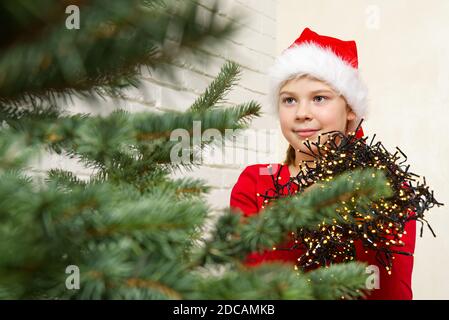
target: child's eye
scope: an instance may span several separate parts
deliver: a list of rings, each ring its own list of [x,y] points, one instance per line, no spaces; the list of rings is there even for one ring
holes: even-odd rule
[[[289,104],[294,103],[292,102],[296,100],[295,99],[291,97],[286,97],[282,99],[282,102],[285,104]]]
[[[315,96],[314,98],[314,102],[315,101],[319,102],[319,103],[324,101],[328,99],[328,97],[324,96]],[[323,98],[321,99],[320,99],[317,101],[316,98]]]

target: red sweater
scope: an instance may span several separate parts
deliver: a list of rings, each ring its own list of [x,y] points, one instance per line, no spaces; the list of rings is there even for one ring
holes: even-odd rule
[[[393,254],[394,257],[391,276],[389,275],[385,268],[379,264],[375,257],[375,251],[370,249],[365,249],[362,245],[361,241],[355,241],[357,256],[356,260],[366,262],[370,265],[374,265],[378,266],[379,272],[379,289],[374,289],[369,293],[368,300],[379,300],[396,299],[411,300],[413,296],[411,283],[414,257],[401,254]],[[230,204],[231,208],[241,210],[246,217],[260,212],[263,203],[263,198],[256,195],[257,193],[264,194],[267,189],[273,186],[272,178],[267,169],[268,164],[257,164],[246,167],[240,175],[237,182],[233,188],[231,193]],[[245,261],[246,265],[253,266],[265,261],[276,260],[294,264],[303,252],[302,249],[292,250],[274,250],[268,249],[261,253],[253,252],[248,255]],[[412,220],[407,223],[405,228],[406,232],[401,239],[405,243],[405,247],[398,247],[397,250],[414,253],[416,233],[416,221]],[[286,183],[291,176],[287,165],[272,164],[273,172],[275,176],[280,168],[281,183]],[[280,244],[279,247],[293,243],[291,241],[284,244]],[[367,275],[372,272],[367,271]]]

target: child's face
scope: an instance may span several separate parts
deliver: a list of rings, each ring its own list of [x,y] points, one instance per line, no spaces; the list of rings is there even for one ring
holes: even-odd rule
[[[312,135],[307,137],[310,142],[317,142],[318,134],[329,131],[336,130],[346,133],[348,121],[354,120],[357,117],[347,104],[345,99],[336,92],[329,86],[322,81],[314,80],[305,77],[288,81],[285,85],[281,87],[278,101],[279,115],[282,132],[284,136],[295,149],[310,153],[308,149],[303,143],[307,138],[298,134],[297,130],[304,129],[319,129]],[[321,135],[320,142],[322,145],[327,139],[327,135]],[[311,144],[312,150],[317,148]]]

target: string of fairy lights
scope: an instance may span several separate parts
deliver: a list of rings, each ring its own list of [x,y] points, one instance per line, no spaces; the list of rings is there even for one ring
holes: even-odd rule
[[[392,154],[385,149],[381,142],[374,143],[375,133],[369,144],[365,143],[369,137],[356,138],[355,134],[363,122],[362,118],[355,131],[346,136],[338,131],[327,132],[328,140],[321,145],[321,135],[312,143],[316,148],[316,153],[307,139],[304,143],[311,153],[300,151],[313,157],[313,160],[303,161],[304,166],[300,165],[300,170],[296,177],[292,177],[283,185],[280,180],[281,167],[277,172],[277,176],[271,172],[273,187],[258,196],[263,197],[264,208],[270,202],[282,197],[297,195],[310,186],[318,182],[330,181],[336,176],[348,170],[371,167],[383,170],[394,196],[374,201],[369,205],[369,209],[359,209],[354,204],[354,198],[349,201],[341,201],[341,206],[336,210],[346,223],[340,223],[335,218],[331,224],[320,223],[315,230],[302,228],[291,233],[294,245],[287,248],[273,248],[273,250],[293,250],[302,249],[304,253],[299,258],[294,267],[304,270],[321,266],[327,266],[333,263],[355,260],[357,255],[355,242],[360,240],[367,254],[369,249],[375,250],[377,260],[391,275],[393,263],[394,254],[413,255],[400,249],[405,245],[401,239],[406,232],[405,227],[409,221],[415,220],[421,223],[420,235],[422,238],[424,223],[426,223],[433,235],[436,236],[429,223],[424,217],[424,212],[435,206],[445,205],[434,199],[434,194],[426,184],[425,176],[423,183],[418,180],[420,176],[408,171],[410,166],[405,164],[407,157],[398,147],[396,153]],[[310,161],[314,162],[314,168],[307,165]],[[398,163],[400,158],[399,152],[405,159]]]

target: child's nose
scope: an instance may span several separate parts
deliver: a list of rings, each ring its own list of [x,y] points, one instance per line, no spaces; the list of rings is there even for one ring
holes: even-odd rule
[[[296,113],[296,117],[297,119],[310,118],[311,116],[311,112],[310,103],[306,100],[304,99],[298,103],[297,104]]]

